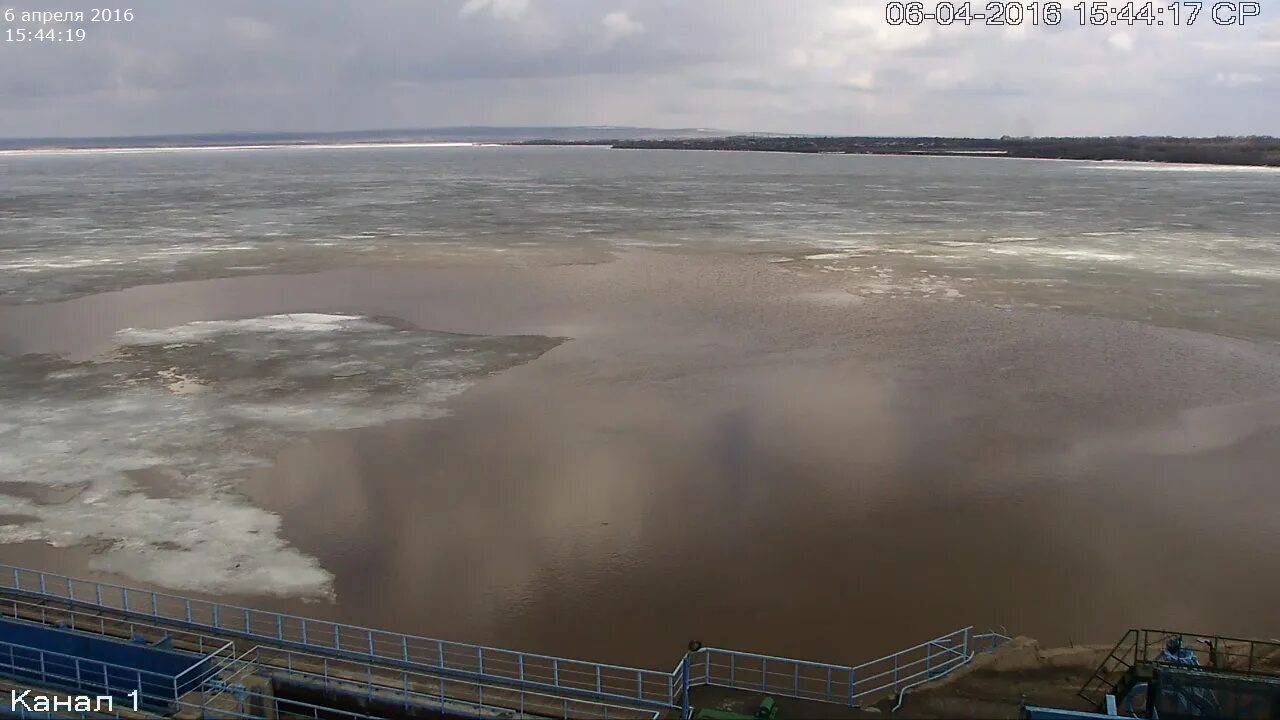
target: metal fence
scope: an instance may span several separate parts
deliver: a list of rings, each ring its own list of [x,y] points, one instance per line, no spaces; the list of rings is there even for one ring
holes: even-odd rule
[[[1177,639],[1183,652],[1188,654],[1199,667],[1210,670],[1222,670],[1280,677],[1280,641],[1236,638],[1187,632],[1155,629],[1130,629],[1116,644],[1091,677],[1077,694],[1094,706],[1101,705],[1106,695],[1119,690],[1132,670],[1139,664],[1160,662],[1161,653],[1171,640]]]
[[[7,642],[0,642],[0,675],[30,681],[43,688],[64,689],[83,694],[108,696],[123,707],[173,708],[182,696],[202,686],[219,671],[221,660],[230,657],[232,644],[228,643],[216,652],[202,658],[193,657],[193,664],[180,673],[172,674],[144,670],[134,667]]]
[[[712,685],[805,699],[856,706],[871,698],[902,693],[917,685],[940,678],[970,661],[976,653],[993,650],[1009,638],[1003,634],[991,632],[974,635],[972,627],[967,627],[910,648],[855,666],[828,664],[714,648],[704,648],[689,654],[673,674],[678,681],[688,662],[688,686]]]
[[[203,655],[216,653],[228,643],[226,638],[216,637],[195,631],[155,624],[144,620],[115,619],[89,608],[73,606],[52,606],[42,601],[3,597],[0,601],[0,618],[7,617],[107,636],[115,636],[144,641],[150,644],[165,642],[173,648]]]
[[[673,704],[674,689],[671,673],[555,657],[409,635],[218,603],[74,578],[0,564],[0,588],[43,599],[53,598],[74,605],[105,608],[136,618],[152,618],[185,627],[315,652],[322,651],[349,658],[453,674],[479,680],[503,682],[550,691],[667,708]]]
[[[219,702],[232,687],[218,679],[237,667],[237,659],[219,652],[202,659],[176,677],[16,644],[0,642],[0,675],[22,679],[25,688],[33,685],[40,690],[22,696],[21,702],[12,700],[0,706],[0,717],[37,718],[116,718],[123,711],[152,711],[167,715],[199,710],[197,717],[217,717],[249,720],[262,717],[261,708],[275,700],[268,695],[242,686],[234,687],[235,702]],[[351,720],[383,720],[377,716],[346,711],[293,700],[290,704],[291,716]],[[53,697],[65,705],[51,710],[43,709],[38,697],[46,699],[43,707],[49,707]],[[81,698],[97,710],[83,711],[76,706]],[[111,698],[110,704],[100,701],[98,695]]]
[[[84,580],[0,564],[0,592],[18,597],[0,603],[14,612],[38,612],[43,621],[65,615],[73,628],[90,629],[96,624],[103,633],[110,624],[187,630],[201,650],[210,640],[201,633],[251,640],[260,656],[270,647],[287,664],[302,656],[320,659],[322,684],[329,684],[329,663],[354,662],[365,674],[377,669],[396,669],[414,692],[410,677],[429,677],[436,685],[429,693],[447,697],[458,688],[472,688],[461,697],[484,705],[499,692],[517,696],[517,702],[538,702],[548,711],[553,701],[565,717],[647,717],[659,710],[688,706],[688,687],[714,685],[853,706],[872,696],[901,693],[915,685],[941,677],[969,661],[976,652],[994,648],[1007,637],[997,633],[974,634],[968,627],[873,661],[854,666],[820,663],[712,648],[689,652],[672,673],[562,658],[415,636]]]
[[[0,642],[0,675],[28,685],[69,694],[112,697],[116,709],[154,709],[166,713],[182,709],[199,710],[202,718],[213,711],[220,717],[258,717],[263,706],[283,702],[315,717],[327,717],[337,709],[296,699],[281,700],[276,694],[257,690],[245,679],[253,675],[314,692],[339,694],[389,708],[427,710],[474,716],[522,714],[590,720],[652,720],[658,712],[428,675],[268,647],[257,647],[237,657],[230,642],[204,658],[192,654],[192,664],[177,674],[165,674],[14,643]],[[40,717],[46,714],[17,707],[11,709],[20,717]],[[370,714],[338,711],[338,715],[353,717],[377,717]],[[99,714],[82,713],[89,718]]]
[[[246,668],[258,672],[286,671],[287,675],[276,675],[277,679],[292,684],[337,691],[406,708],[428,708],[447,713],[479,715],[481,710],[508,715],[513,710],[542,717],[580,718],[584,720],[624,720],[656,717],[656,711],[579,699],[516,688],[506,687],[417,673],[401,669],[377,667],[364,663],[267,647],[257,647],[238,660],[243,666],[228,677],[246,672]]]

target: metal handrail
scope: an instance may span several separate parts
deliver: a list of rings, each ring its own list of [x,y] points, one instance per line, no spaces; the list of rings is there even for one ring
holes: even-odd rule
[[[327,649],[344,655],[433,669],[490,680],[670,708],[675,695],[670,675],[666,672],[529,653],[390,632],[382,630],[260,610],[86,580],[7,565],[0,565],[0,589],[141,617],[161,618],[177,624],[260,641],[270,641],[314,651]],[[77,585],[85,589],[77,596]]]
[[[155,704],[168,705],[176,702],[191,689],[181,690],[177,676],[80,656],[15,643],[0,641],[0,658],[7,654],[7,664],[0,660],[0,668],[9,668],[12,677],[38,676],[42,684],[79,689],[86,687],[100,688],[108,695],[115,697],[126,697],[135,690],[139,700],[155,700]],[[149,681],[147,685],[164,688],[172,691],[173,695],[159,695],[143,692],[145,678]],[[134,683],[127,685],[126,691],[116,695],[121,675],[132,677]],[[18,664],[18,659],[35,656],[39,661],[36,668]],[[57,668],[73,668],[75,675],[61,674]],[[86,676],[82,670],[86,666],[93,669],[92,677]],[[192,667],[209,658],[205,657],[196,662]],[[113,682],[112,671],[116,676]]]
[[[968,657],[963,661],[954,664],[944,672],[927,678],[922,679],[904,686],[898,692],[898,699],[891,711],[896,712],[902,705],[905,700],[906,694],[911,690],[922,685],[935,681],[951,673],[951,672],[972,660],[975,654],[971,652]]]
[[[585,700],[575,700],[524,689],[481,683],[346,660],[259,645],[251,651],[254,659],[250,662],[259,669],[269,671],[287,670],[289,677],[310,678],[326,686],[333,684],[357,688],[368,693],[389,692],[430,705],[441,705],[446,701],[483,709],[531,711],[545,716],[547,710],[562,711],[564,717],[586,718],[635,717],[640,711],[633,707]],[[491,698],[496,694],[518,695],[518,702],[500,705],[484,702],[486,691]],[[440,692],[428,693],[412,689],[415,685],[437,686]],[[467,700],[455,690],[464,688],[479,700]],[[356,673],[368,677],[367,681],[355,679]],[[455,692],[445,692],[450,687]]]
[[[970,626],[880,658],[852,666],[808,661],[716,648],[702,648],[687,655],[671,674],[677,684],[688,662],[689,686],[708,685],[750,689],[781,695],[856,706],[869,697],[898,692],[937,679],[970,662],[977,654],[992,650],[1012,638],[1002,633],[992,631],[974,635]]]
[[[1262,650],[1271,655],[1280,655],[1280,641],[1230,637],[1212,634],[1158,629],[1133,628],[1127,631],[1111,650],[1089,679],[1079,691],[1077,695],[1094,705],[1101,705],[1106,694],[1117,691],[1135,666],[1146,663],[1155,663],[1166,642],[1173,637],[1186,638],[1185,647],[1197,655],[1206,668],[1218,668],[1280,676],[1280,669],[1263,667],[1257,662],[1263,658]],[[1233,651],[1233,646],[1244,646],[1248,652]],[[1243,667],[1232,667],[1233,663]]]
[[[784,694],[851,705],[872,694],[895,691],[919,679],[933,679],[972,659],[977,638],[990,638],[993,648],[1008,637],[994,632],[973,636],[971,626],[860,665],[840,665],[711,648],[686,655],[672,672],[570,659],[415,636],[113,585],[0,564],[0,591],[67,604],[69,613],[77,606],[99,609],[127,617],[158,620],[173,626],[269,643],[291,652],[302,651],[320,656],[443,675],[517,691],[548,691],[591,698],[621,708],[676,708],[686,694],[684,686],[725,684],[714,673],[728,668],[730,687],[738,687],[738,673],[757,672],[763,690]]]
[[[61,608],[14,598],[8,598],[0,601],[0,617],[8,617],[17,622],[44,624],[62,624],[74,630],[94,631],[103,636],[112,636],[107,630],[108,623],[118,624],[120,630],[127,630],[130,637],[146,637],[151,634],[157,641],[167,637],[174,643],[175,649],[192,650],[192,645],[196,654],[203,655],[213,652],[210,648],[219,649],[226,643],[226,639],[187,630],[177,630],[170,626],[152,623],[141,620],[117,621],[95,612],[83,612],[73,607]],[[177,647],[178,643],[189,646],[184,648]],[[40,618],[39,622],[33,619],[37,614]]]

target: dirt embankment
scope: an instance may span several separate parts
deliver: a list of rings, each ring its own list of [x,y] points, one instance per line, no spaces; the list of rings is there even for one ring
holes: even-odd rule
[[[1019,636],[993,652],[977,656],[970,664],[942,680],[908,693],[901,707],[893,715],[906,718],[1018,718],[1020,705],[1026,704],[1084,710],[1092,709],[1077,694],[1106,656],[1111,646],[1094,645],[1044,649],[1033,639]],[[894,698],[877,703],[876,708],[887,714],[898,700]]]

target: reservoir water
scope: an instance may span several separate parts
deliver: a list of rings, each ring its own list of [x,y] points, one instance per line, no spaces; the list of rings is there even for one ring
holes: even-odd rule
[[[1108,641],[1131,625],[1197,627],[1228,634],[1267,634],[1280,579],[1280,311],[1280,173],[1264,170],[989,159],[616,151],[601,148],[374,147],[0,154],[0,548],[3,560],[472,642],[666,668],[689,640],[820,660],[855,661],[968,624],[999,626],[1052,641]]]

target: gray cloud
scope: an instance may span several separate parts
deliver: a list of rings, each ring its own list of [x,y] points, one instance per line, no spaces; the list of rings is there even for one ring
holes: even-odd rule
[[[884,21],[884,0],[376,0],[317,2],[311,0],[133,0],[133,23],[87,26],[87,42],[54,46],[0,42],[0,136],[94,135],[241,130],[324,130],[464,124],[616,124],[858,134],[1081,134],[1108,133],[1237,134],[1278,132],[1269,119],[1280,116],[1280,4],[1266,0],[1262,18],[1251,27],[1218,27],[1202,18],[1197,27],[1080,28],[1070,11],[1063,27],[891,27]],[[58,8],[91,7],[64,1]]]

